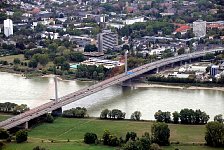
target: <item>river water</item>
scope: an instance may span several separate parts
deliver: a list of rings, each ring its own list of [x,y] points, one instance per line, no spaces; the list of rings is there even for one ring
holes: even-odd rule
[[[181,89],[159,88],[150,88],[142,87],[136,88],[126,87],[122,87],[119,85],[115,85],[104,90],[87,97],[63,107],[63,110],[79,106],[87,108],[89,116],[99,117],[101,111],[106,108],[111,109],[120,109],[126,113],[126,118],[130,118],[130,116],[135,110],[141,111],[142,115],[141,119],[147,119],[154,120],[154,113],[159,110],[172,112],[179,111],[184,108],[200,109],[206,112],[213,119],[214,115],[222,113],[224,115],[224,92],[220,91],[208,90],[193,90]],[[51,98],[54,98],[54,82],[53,78],[40,78],[26,79],[18,75],[11,74],[7,73],[0,73],[0,102],[13,102],[19,104],[27,104],[31,108],[35,107],[44,103],[50,101]],[[60,96],[73,92],[93,84],[93,82],[71,81],[58,81],[59,95]]]

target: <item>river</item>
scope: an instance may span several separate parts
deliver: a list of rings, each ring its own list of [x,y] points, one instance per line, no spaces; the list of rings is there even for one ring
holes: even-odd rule
[[[126,118],[130,118],[130,116],[135,110],[141,111],[142,115],[142,119],[147,119],[154,120],[154,113],[159,110],[172,112],[179,111],[183,108],[201,109],[210,115],[211,121],[214,116],[221,113],[224,114],[224,92],[220,91],[210,90],[193,90],[183,89],[161,88],[154,88],[140,87],[136,88],[126,87],[122,87],[119,85],[114,85],[104,90],[87,97],[63,107],[63,110],[78,106],[87,108],[89,116],[94,117],[99,117],[101,111],[106,108],[111,109],[120,109],[126,113]],[[8,73],[0,73],[0,102],[13,102],[19,104],[27,104],[31,108],[33,108],[44,103],[48,102],[52,98],[54,98],[54,82],[53,78],[41,78],[41,77],[30,79],[26,79],[20,75],[16,75]],[[62,96],[93,84],[93,82],[71,81],[62,81],[58,81],[59,96]]]

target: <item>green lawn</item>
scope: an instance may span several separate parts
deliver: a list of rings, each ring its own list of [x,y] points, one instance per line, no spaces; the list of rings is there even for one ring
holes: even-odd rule
[[[83,139],[83,135],[87,132],[92,132],[96,133],[99,137],[101,137],[105,129],[107,129],[113,133],[120,137],[120,136],[125,137],[125,136],[128,131],[132,131],[136,132],[139,136],[143,135],[144,132],[150,132],[151,128],[152,122],[146,122],[124,121],[112,121],[108,120],[88,119],[75,119],[57,118],[53,124],[44,124],[39,126],[34,129],[29,133],[30,137],[32,137],[44,139],[48,139],[63,140],[68,139],[75,140],[79,140]],[[170,140],[173,141],[177,141],[185,143],[189,143],[193,142],[197,143],[200,142],[204,142],[204,137],[205,127],[202,125],[196,125],[198,126],[190,125],[180,125],[170,124],[169,127],[171,131],[171,135]]]
[[[8,56],[0,57],[0,60],[4,61],[8,61],[8,63],[12,63],[15,58],[19,58],[21,61],[25,60],[24,55],[22,54],[18,54],[20,55],[12,55]]]
[[[3,121],[9,118],[10,117],[12,117],[10,115],[6,115],[2,114],[4,115],[0,114],[0,121]]]
[[[49,124],[45,123],[40,125],[29,131],[29,136],[28,143],[18,144],[12,143],[7,145],[4,150],[32,150],[33,147],[40,145],[49,149],[50,150],[108,150],[117,149],[112,147],[96,146],[83,144],[83,137],[86,132],[93,132],[97,134],[99,139],[101,138],[104,130],[107,129],[119,137],[121,136],[125,139],[126,131],[134,131],[140,136],[145,132],[150,132],[151,126],[154,122],[145,122],[141,121],[137,122],[133,121],[112,121],[108,120],[88,119],[77,119],[57,118],[53,124]],[[196,126],[192,125],[182,125],[168,124],[171,131],[171,136],[170,138],[171,142],[179,141],[181,145],[174,145],[167,147],[163,147],[163,149],[172,150],[176,148],[183,150],[211,150],[215,149],[204,146],[193,146],[193,143],[201,143],[205,142],[204,139],[205,125],[199,125]],[[50,142],[54,139],[54,143]],[[183,144],[187,144],[187,146],[183,146]]]
[[[32,150],[34,147],[39,146],[46,148],[49,150],[115,150],[115,148],[111,147],[103,146],[93,145],[89,145],[81,143],[67,142],[69,143],[40,143],[32,142],[34,143],[30,143],[14,144],[10,144],[6,146],[3,150]]]
[[[214,148],[206,146],[195,146],[191,145],[193,146],[187,145],[183,146],[175,146],[163,147],[164,150],[173,150],[177,149],[182,150],[224,150],[224,148]]]

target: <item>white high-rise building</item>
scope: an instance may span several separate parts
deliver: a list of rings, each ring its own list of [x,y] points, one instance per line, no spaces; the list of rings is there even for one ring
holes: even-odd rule
[[[206,36],[206,21],[198,20],[194,22],[193,23],[193,33],[194,33],[196,37],[202,37]]]
[[[105,16],[103,15],[104,16],[100,16],[100,23],[104,23],[105,21]]]
[[[103,32],[98,34],[98,50],[101,52],[109,50],[107,49],[112,49],[118,45],[118,36],[117,34],[112,32],[109,30],[104,30]]]
[[[8,36],[13,35],[13,23],[11,19],[7,19],[5,20],[4,21],[4,34],[6,37],[10,37]]]

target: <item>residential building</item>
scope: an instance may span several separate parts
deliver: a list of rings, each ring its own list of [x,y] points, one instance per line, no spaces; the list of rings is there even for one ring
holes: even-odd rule
[[[79,47],[85,47],[85,46],[93,43],[94,39],[90,38],[91,37],[79,36],[70,36],[70,41],[75,42],[76,42],[77,45],[79,45]]]
[[[196,35],[194,36],[201,38],[199,37],[204,37],[206,34],[206,21],[198,20],[194,22],[193,23],[193,33]]]
[[[117,45],[118,47],[118,35],[115,33],[111,32],[111,30],[104,30],[103,32],[98,34],[98,49],[100,52],[107,51],[109,49],[114,49]]]
[[[4,21],[4,34],[6,37],[10,37],[8,36],[13,35],[13,23],[11,19],[7,19],[5,20]]]
[[[219,66],[213,65],[212,67],[211,65],[210,75],[213,77],[217,75],[218,73]]]

